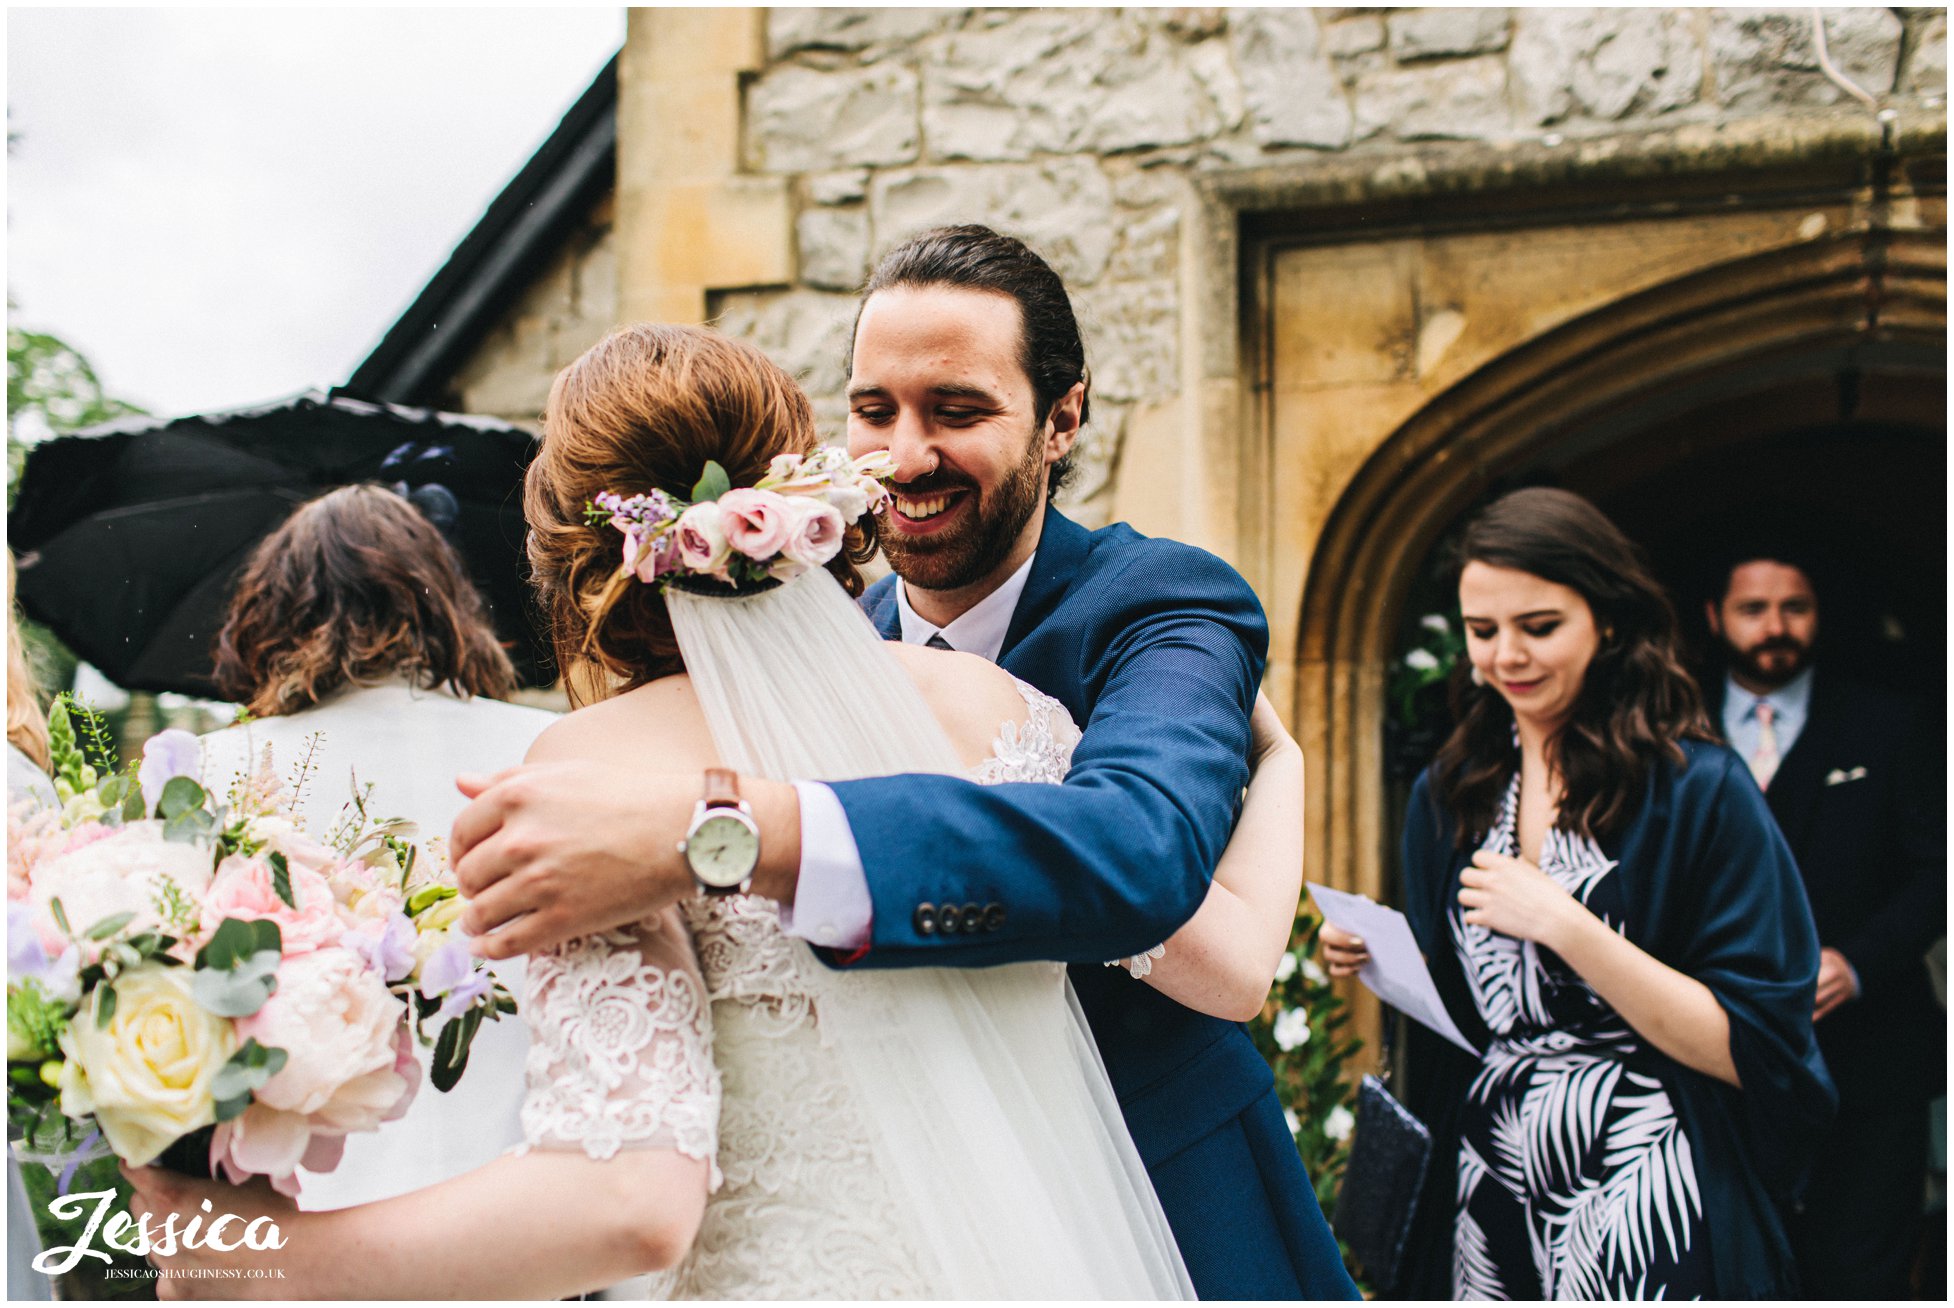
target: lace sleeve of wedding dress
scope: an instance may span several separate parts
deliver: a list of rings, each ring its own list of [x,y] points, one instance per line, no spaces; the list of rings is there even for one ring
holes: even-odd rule
[[[621,1149],[668,1148],[711,1164],[711,1187],[717,1190],[721,1179],[716,1159],[721,1085],[712,1057],[709,1007],[695,951],[676,908],[646,923],[570,942],[557,950],[530,956],[521,1013],[533,1039],[526,1064],[527,1089],[521,1115],[527,1149],[579,1149],[595,1160],[609,1160]]]

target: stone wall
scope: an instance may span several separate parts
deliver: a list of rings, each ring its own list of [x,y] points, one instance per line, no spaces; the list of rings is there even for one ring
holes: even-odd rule
[[[763,51],[745,85],[740,167],[748,175],[789,184],[797,271],[793,285],[710,292],[706,308],[726,329],[755,339],[806,381],[828,434],[839,433],[852,291],[876,257],[913,231],[948,221],[984,221],[1023,237],[1050,259],[1075,294],[1094,371],[1095,415],[1074,500],[1089,520],[1106,516],[1123,433],[1136,412],[1166,404],[1180,391],[1191,315],[1184,315],[1182,276],[1193,180],[1208,170],[1277,165],[1303,170],[1330,154],[1415,157],[1426,141],[1562,142],[1698,123],[1849,110],[1853,101],[1818,70],[1809,10],[1611,9],[776,9],[765,11]],[[1844,74],[1905,117],[1945,117],[1945,14],[1942,10],[1826,9],[1830,58]]]
[[[619,299],[613,203],[607,197],[578,229],[511,311],[451,381],[447,406],[454,411],[488,415],[531,426],[537,425],[554,375],[617,324]]]

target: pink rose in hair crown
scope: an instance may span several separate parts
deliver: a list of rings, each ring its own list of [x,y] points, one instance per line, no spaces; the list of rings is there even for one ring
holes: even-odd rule
[[[731,552],[721,521],[721,514],[717,503],[706,502],[690,506],[679,519],[675,529],[679,559],[685,570],[715,577],[723,581],[730,580],[727,565]]]
[[[721,515],[721,523],[728,543],[733,550],[757,562],[769,561],[784,549],[792,533],[792,514],[788,503],[779,494],[748,488],[727,490],[717,500]]]
[[[792,524],[790,537],[782,552],[785,560],[795,565],[795,571],[824,565],[840,551],[845,529],[842,512],[822,500],[803,496],[789,501]]]

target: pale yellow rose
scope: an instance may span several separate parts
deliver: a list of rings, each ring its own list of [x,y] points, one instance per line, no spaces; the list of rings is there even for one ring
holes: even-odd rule
[[[124,973],[115,983],[117,1006],[106,1028],[97,1025],[92,1004],[83,1008],[59,1039],[66,1060],[61,1079],[61,1109],[72,1118],[92,1113],[116,1154],[133,1165],[147,1165],[173,1141],[214,1121],[213,1078],[239,1046],[232,1022],[205,1011],[192,998],[190,970],[149,965]]]

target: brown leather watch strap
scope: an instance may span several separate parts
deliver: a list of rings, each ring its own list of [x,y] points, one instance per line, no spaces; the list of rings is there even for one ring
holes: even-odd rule
[[[709,806],[737,807],[741,803],[737,773],[731,769],[715,767],[705,769],[703,802]]]

